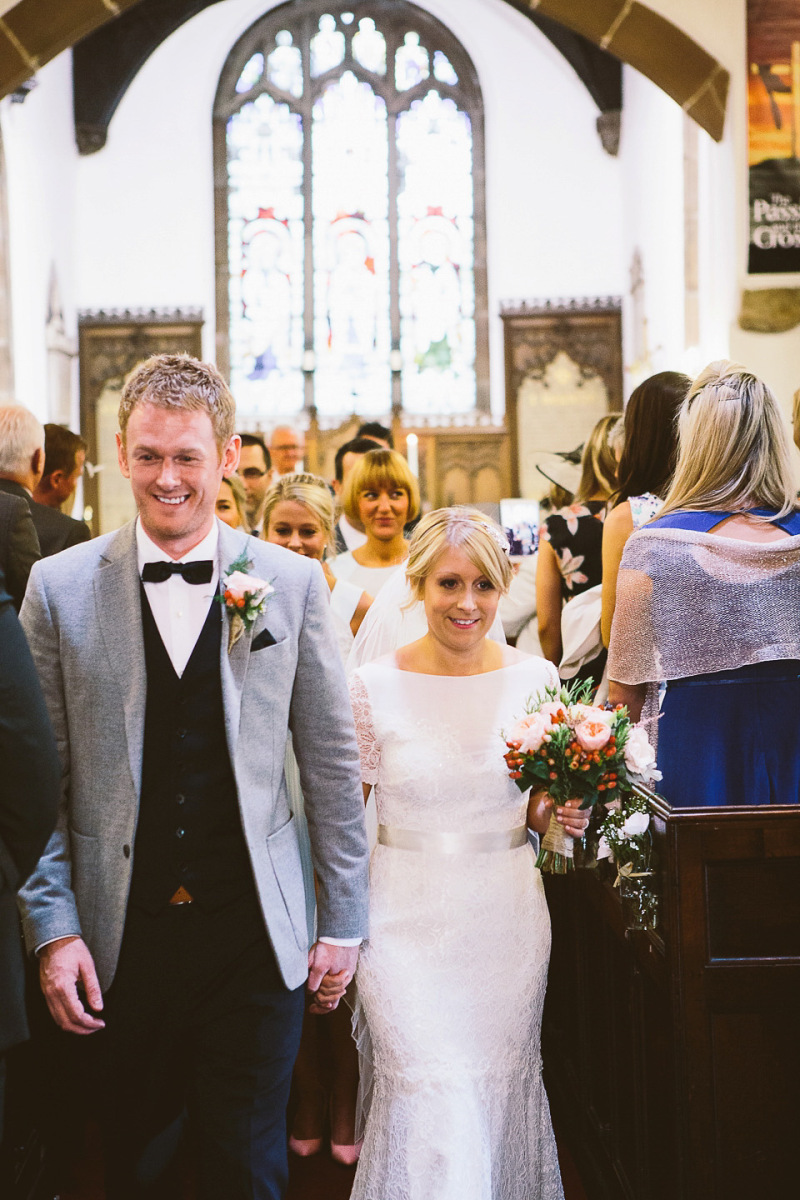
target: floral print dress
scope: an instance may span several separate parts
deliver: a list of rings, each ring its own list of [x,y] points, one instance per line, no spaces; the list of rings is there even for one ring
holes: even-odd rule
[[[565,602],[587,590],[600,584],[602,579],[602,541],[603,525],[608,505],[603,501],[589,501],[584,503],[577,503],[559,510],[547,517],[540,532],[540,539],[550,542],[557,559],[562,578],[562,596]]]

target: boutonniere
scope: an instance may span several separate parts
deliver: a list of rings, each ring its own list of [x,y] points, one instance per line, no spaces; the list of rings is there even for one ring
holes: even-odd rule
[[[243,633],[250,630],[259,616],[265,611],[267,599],[275,590],[271,583],[249,574],[254,564],[244,552],[231,563],[224,577],[222,592],[215,598],[227,609],[229,617],[228,653],[230,653]]]

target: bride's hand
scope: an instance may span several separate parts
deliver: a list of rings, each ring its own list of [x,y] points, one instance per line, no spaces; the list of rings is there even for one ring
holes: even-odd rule
[[[577,839],[583,836],[589,823],[591,808],[580,809],[581,800],[577,798],[568,801],[563,805],[555,808],[556,819],[564,828],[565,832],[570,836]]]
[[[591,809],[580,809],[581,800],[577,798],[569,800],[563,805],[557,805],[545,790],[531,791],[528,807],[527,823],[530,828],[541,834],[547,833],[551,814],[554,813],[558,822],[570,837],[579,838],[583,836],[589,823]]]

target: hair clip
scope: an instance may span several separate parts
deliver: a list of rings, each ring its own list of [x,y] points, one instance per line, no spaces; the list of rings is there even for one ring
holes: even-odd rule
[[[510,558],[510,545],[505,535],[501,529],[492,523],[487,521],[483,523],[492,538],[504,554]]]

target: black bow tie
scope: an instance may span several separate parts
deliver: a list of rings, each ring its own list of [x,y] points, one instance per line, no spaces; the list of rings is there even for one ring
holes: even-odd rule
[[[160,583],[169,579],[172,575],[179,574],[189,584],[200,585],[210,583],[213,576],[214,565],[212,560],[198,560],[186,563],[161,561],[145,563],[142,572],[142,581]]]

